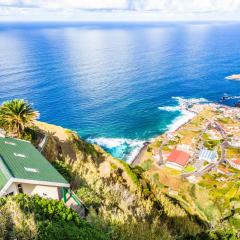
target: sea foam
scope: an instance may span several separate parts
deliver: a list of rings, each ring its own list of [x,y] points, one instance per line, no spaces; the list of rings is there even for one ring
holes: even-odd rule
[[[187,106],[195,104],[204,103],[210,102],[207,99],[203,98],[188,98],[188,99],[181,97],[171,97],[177,102],[177,106],[166,106],[157,108],[159,109],[159,110],[171,112],[178,111],[180,112],[180,115],[174,119],[171,123],[166,126],[166,131],[173,132],[171,131],[175,131],[180,127],[192,119],[196,114],[193,112],[187,110],[186,107]]]
[[[137,155],[140,150],[143,146],[145,141],[141,140],[136,140],[124,138],[110,138],[101,137],[97,138],[91,138],[87,139],[89,141],[88,142],[96,144],[102,147],[106,150],[108,151],[115,157],[123,159],[127,162],[131,163],[132,161]]]
[[[186,110],[182,110],[180,116],[176,117],[171,123],[167,125],[166,130],[170,132],[176,131],[178,128],[185,124],[193,118],[196,114],[192,112]]]
[[[99,137],[97,138],[87,138],[88,142],[96,144],[102,147],[110,153],[115,157],[122,159],[129,163],[131,163],[137,155],[142,147],[144,146],[144,140],[135,139],[121,138],[115,138]],[[173,112],[177,111],[181,114],[177,117],[170,123],[166,127],[166,131],[174,131],[187,122],[192,119],[196,115],[193,112],[186,110],[186,106],[189,105],[199,103],[204,103],[208,102],[205,98],[197,98],[199,99],[193,98],[187,99],[180,97],[171,97],[176,101],[177,105],[175,106],[162,106],[157,109],[164,111]],[[149,142],[153,139],[148,139]]]
[[[178,106],[165,106],[161,107],[158,107],[159,111],[160,110],[171,112],[180,111],[180,107]]]

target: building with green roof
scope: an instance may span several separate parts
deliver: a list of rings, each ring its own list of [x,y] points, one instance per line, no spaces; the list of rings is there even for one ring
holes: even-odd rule
[[[67,189],[71,186],[69,184],[62,176],[41,154],[30,142],[25,141],[17,139],[6,137],[1,136],[0,139],[0,197],[6,195],[11,195],[19,193],[25,193],[31,195],[37,194],[43,197],[55,199],[61,199],[62,193],[62,189]]]

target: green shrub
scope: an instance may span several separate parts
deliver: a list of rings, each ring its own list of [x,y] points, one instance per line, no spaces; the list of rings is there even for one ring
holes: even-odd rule
[[[68,223],[59,221],[60,222],[49,222],[41,223],[39,227],[40,229],[40,234],[38,237],[39,240],[94,240],[106,240],[108,239],[106,235],[100,231],[96,230],[88,225],[78,227],[72,223]]]
[[[98,208],[101,204],[101,199],[93,190],[86,186],[82,186],[77,190],[76,194],[79,198],[83,200],[84,204],[88,207]]]
[[[38,229],[38,239],[43,240],[67,240],[69,239],[90,240],[94,239],[99,240],[104,240],[108,239],[106,235],[99,230],[95,228],[88,223],[84,220],[79,217],[78,214],[71,209],[66,207],[63,201],[59,201],[46,199],[40,197],[36,195],[31,197],[23,194],[21,194],[14,196],[3,199],[5,199],[5,203],[10,199],[17,202],[25,215],[34,214],[35,221],[37,225]],[[4,201],[1,200],[3,206],[4,205]]]
[[[123,165],[124,169],[129,176],[132,180],[135,185],[138,186],[139,186],[139,180],[137,176],[133,170],[133,168],[127,163],[122,160],[119,160],[119,162]]]
[[[152,147],[148,146],[147,148],[147,152],[151,152],[152,151]]]
[[[72,177],[71,169],[65,162],[61,161],[56,161],[52,162],[52,164],[65,179],[69,182],[71,181]]]
[[[143,170],[147,171],[152,167],[153,161],[152,159],[149,159],[145,161],[141,164],[141,166],[143,169]]]

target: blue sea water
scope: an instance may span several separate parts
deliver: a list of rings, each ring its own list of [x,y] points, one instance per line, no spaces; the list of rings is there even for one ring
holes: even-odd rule
[[[77,131],[81,136],[90,141],[98,143],[115,156],[124,159],[130,159],[143,142],[163,132],[178,120],[182,112],[171,109],[164,110],[163,106],[177,106],[178,102],[172,97],[195,98],[205,98],[210,101],[218,101],[224,94],[239,95],[240,89],[240,82],[226,80],[225,77],[235,73],[240,73],[240,24],[236,23],[166,23],[144,24],[76,24],[45,23],[41,24],[12,24],[0,24],[0,102],[14,98],[23,98],[34,104],[35,108],[41,112],[40,120],[63,126]]]

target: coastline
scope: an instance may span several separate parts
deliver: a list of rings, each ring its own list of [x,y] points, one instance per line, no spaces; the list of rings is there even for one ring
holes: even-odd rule
[[[175,112],[176,111],[180,112],[180,114],[170,122],[162,133],[157,134],[151,138],[144,140],[131,139],[123,138],[99,138],[87,139],[90,143],[94,143],[102,147],[111,154],[115,157],[122,159],[121,156],[115,156],[113,155],[117,153],[118,155],[123,153],[130,148],[132,149],[130,153],[126,155],[125,161],[130,165],[135,166],[139,164],[143,158],[147,150],[148,145],[155,141],[156,139],[163,135],[177,131],[185,125],[192,121],[192,119],[198,115],[205,107],[210,107],[216,105],[225,107],[225,105],[218,102],[209,102],[207,99],[201,98],[196,99],[196,98],[185,99],[181,97],[171,97],[178,102],[178,106],[167,106],[159,107],[160,110],[163,111]]]
[[[152,142],[157,138],[167,133],[168,132],[172,132],[177,131],[182,127],[191,121],[197,114],[198,113],[194,111],[188,108],[190,107],[183,105],[179,107],[181,107],[183,112],[187,113],[182,115],[181,115],[175,119],[181,123],[176,125],[176,126],[166,130],[166,131],[152,139],[153,140],[144,142],[143,146],[139,151],[137,155],[133,159],[130,163],[130,165],[134,167],[135,166],[139,164],[140,164],[142,155],[148,150],[147,149],[148,145]],[[191,115],[189,115],[186,119],[186,115],[188,114],[191,113]]]
[[[184,113],[175,119],[176,123],[172,125],[172,126],[163,133],[153,138],[149,141],[145,142],[143,147],[141,148],[136,156],[129,165],[135,166],[137,165],[141,162],[141,158],[144,153],[147,149],[148,145],[152,142],[157,138],[169,132],[173,132],[177,131],[181,128],[187,124],[202,111],[203,107],[207,107],[206,106],[210,107],[216,105],[220,107],[226,108],[235,108],[236,106],[235,107],[231,106],[226,106],[222,104],[218,103],[211,102],[203,103],[196,103],[189,101],[188,103],[187,101],[180,104],[180,106],[181,112]]]
[[[134,167],[135,166],[139,164],[141,160],[141,158],[145,151],[147,151],[148,145],[152,142],[147,141],[145,142],[144,142],[143,146],[139,151],[137,155],[135,157],[130,163],[130,165]]]

